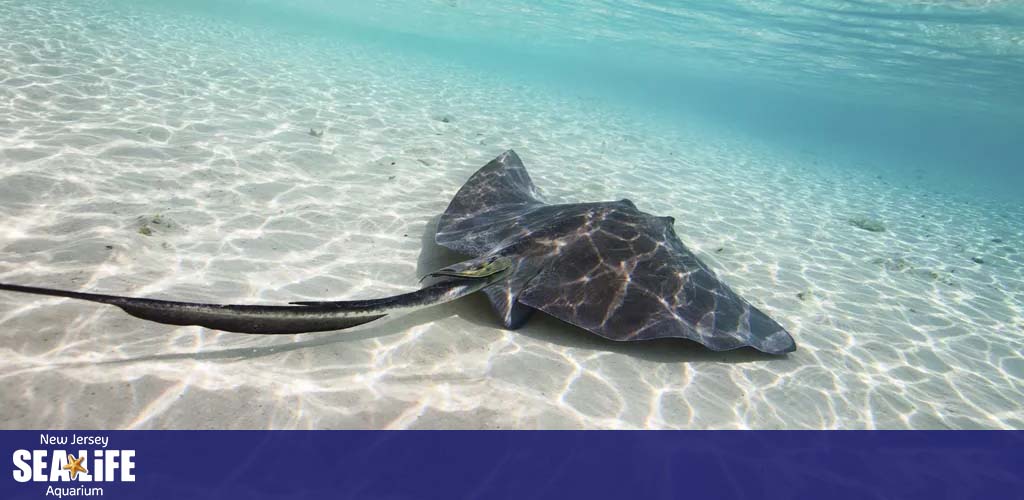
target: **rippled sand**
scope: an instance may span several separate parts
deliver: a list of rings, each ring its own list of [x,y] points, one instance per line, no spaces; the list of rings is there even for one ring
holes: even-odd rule
[[[645,212],[675,216],[680,237],[741,294],[792,331],[800,350],[780,358],[744,351],[713,353],[681,340],[618,345],[540,315],[518,332],[500,329],[483,298],[475,297],[350,331],[275,338],[151,324],[102,305],[0,292],[0,427],[17,428],[1024,428],[1024,229],[1024,210],[928,192],[805,153],[776,151],[747,139],[697,130],[666,130],[619,113],[607,103],[360,45],[273,34],[208,19],[111,9],[101,2],[33,4],[0,0],[0,282],[182,300],[252,303],[373,297],[413,289],[419,275],[459,259],[432,244],[435,219],[470,173],[506,148],[516,148],[550,203],[631,198]],[[885,232],[868,232],[849,223],[859,217],[883,222]]]

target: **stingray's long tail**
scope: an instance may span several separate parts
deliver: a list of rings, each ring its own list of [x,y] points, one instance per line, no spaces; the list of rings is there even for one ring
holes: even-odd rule
[[[413,292],[379,299],[330,302],[301,302],[286,306],[205,304],[87,293],[0,283],[0,290],[77,299],[117,306],[132,316],[147,320],[170,325],[196,325],[223,331],[253,334],[293,334],[344,329],[373,321],[393,313],[450,301],[476,291],[494,282],[501,275],[490,275],[482,277],[452,276]]]

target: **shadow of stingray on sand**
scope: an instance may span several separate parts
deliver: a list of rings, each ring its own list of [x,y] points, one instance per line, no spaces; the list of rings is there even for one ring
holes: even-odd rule
[[[404,315],[371,323],[355,329],[328,333],[310,333],[308,339],[266,346],[160,354],[95,362],[60,363],[52,366],[75,366],[169,361],[182,359],[201,360],[245,361],[315,347],[358,341],[401,333],[415,326],[443,320],[455,316],[484,328],[501,328],[484,294],[478,293],[456,301],[433,306]],[[638,342],[618,342],[606,339],[537,311],[524,326],[514,332],[537,340],[575,349],[612,352],[652,362],[665,363],[700,362],[737,363],[787,358],[788,356],[769,355],[751,348],[717,352],[685,339],[657,339]],[[416,273],[421,276],[465,258],[438,245],[434,241],[439,215],[427,222],[421,241],[421,252],[417,260]]]

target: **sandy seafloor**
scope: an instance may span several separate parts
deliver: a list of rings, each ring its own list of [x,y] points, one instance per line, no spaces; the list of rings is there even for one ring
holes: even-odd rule
[[[679,236],[735,290],[791,330],[800,350],[782,358],[744,350],[716,354],[684,340],[617,345],[539,314],[519,331],[502,330],[480,296],[352,330],[290,337],[250,336],[146,323],[110,306],[0,292],[0,427],[14,428],[1024,428],[1024,233],[1024,209],[914,187],[806,152],[790,151],[699,127],[655,127],[611,104],[380,48],[277,34],[201,17],[152,15],[104,8],[102,3],[0,2],[0,269],[0,282],[194,301],[257,303],[370,297],[412,290],[420,274],[460,259],[432,244],[435,219],[470,173],[508,147],[517,149],[548,202],[632,199],[643,211],[675,217]],[[848,218],[877,217],[888,229],[880,234],[854,228]],[[310,126],[327,130],[320,140],[306,134]]]

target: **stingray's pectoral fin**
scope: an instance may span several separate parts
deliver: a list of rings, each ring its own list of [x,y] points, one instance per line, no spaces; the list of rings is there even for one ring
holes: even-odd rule
[[[230,332],[254,334],[293,334],[344,329],[373,321],[387,315],[382,311],[354,311],[329,308],[283,306],[239,305],[225,305],[181,302],[76,292],[45,288],[0,284],[0,290],[78,299],[117,306],[132,316],[159,323],[179,326],[192,325]]]

